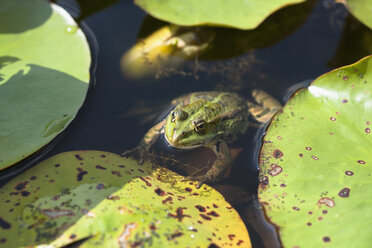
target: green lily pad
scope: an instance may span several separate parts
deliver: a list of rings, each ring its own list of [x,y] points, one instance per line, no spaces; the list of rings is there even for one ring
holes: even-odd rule
[[[124,158],[112,153],[97,151],[73,151],[59,154],[44,161],[17,177],[0,189],[0,246],[13,247],[48,244],[54,247],[60,247],[80,240],[84,240],[80,247],[231,247],[251,247],[247,231],[237,212],[231,207],[217,191],[206,185],[199,189],[195,188],[198,182],[182,181],[184,178],[166,169],[154,168],[148,163],[139,166],[136,160]]]
[[[83,102],[88,88],[90,64],[91,60],[89,47],[86,38],[73,19],[66,11],[54,4],[50,5],[45,0],[14,0],[10,1],[0,1],[0,170],[8,167],[38,150],[53,139],[57,135],[65,129],[75,116]]]
[[[283,247],[369,247],[372,241],[372,237],[369,232],[357,231],[352,230],[369,230],[372,223],[371,217],[372,169],[372,162],[370,154],[372,147],[371,125],[372,117],[372,56],[363,59],[352,65],[343,67],[330,72],[318,78],[306,89],[300,90],[293,95],[282,110],[272,121],[263,140],[263,146],[260,153],[260,176],[259,199],[265,210],[268,219],[278,227],[279,232]]]
[[[303,2],[306,0],[269,0],[265,1],[257,0],[237,0],[233,1],[217,0],[184,0],[182,1],[166,0],[159,1],[155,0],[135,0],[135,3],[145,10],[151,15],[162,20],[170,22],[182,26],[207,25],[231,27],[242,29],[252,29],[256,27],[266,18],[272,13],[281,8],[288,5]]]
[[[349,11],[360,21],[370,28],[372,29],[372,5],[370,0],[337,0],[335,1],[344,4]]]

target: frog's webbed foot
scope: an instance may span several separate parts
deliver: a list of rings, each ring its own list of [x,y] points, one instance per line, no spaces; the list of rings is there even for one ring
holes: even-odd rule
[[[258,103],[256,104],[249,102],[248,101],[248,106],[250,114],[259,122],[264,123],[268,122],[278,110],[282,108],[282,106],[276,99],[272,97],[264,91],[256,89],[252,91],[252,96],[255,100]]]
[[[138,161],[139,164],[143,164],[145,159],[148,158],[149,154],[150,154],[149,149],[150,148],[143,147],[144,146],[139,145],[133,149],[126,151],[121,154],[122,157],[130,157]]]

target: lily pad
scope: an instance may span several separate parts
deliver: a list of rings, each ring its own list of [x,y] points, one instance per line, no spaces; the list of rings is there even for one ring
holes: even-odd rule
[[[337,0],[335,1],[344,4],[349,11],[360,21],[370,28],[371,30],[372,28],[372,5],[370,0]]]
[[[83,102],[88,88],[90,64],[91,60],[89,46],[83,33],[69,14],[60,7],[42,0],[13,0],[11,1],[0,1],[0,170],[8,167],[35,152],[48,143],[61,132],[65,129],[68,124],[72,121]]]
[[[230,27],[241,29],[252,29],[258,26],[264,19],[277,10],[288,5],[304,2],[306,0],[269,0],[265,1],[257,0],[237,0],[233,1],[217,0],[184,0],[182,1],[166,0],[159,1],[155,0],[135,0],[135,3],[145,10],[151,15],[162,20],[183,26],[208,25]]]
[[[80,247],[235,247],[252,247],[244,224],[237,213],[217,191],[206,185],[199,189],[195,188],[198,182],[182,181],[184,178],[166,169],[154,168],[149,162],[139,166],[136,160],[124,158],[112,153],[97,151],[73,151],[59,154],[44,161],[17,177],[0,190],[0,201],[2,205],[0,212],[0,245],[8,247],[31,246],[48,244],[58,248],[82,240]]]
[[[372,147],[371,125],[372,119],[372,56],[365,58],[354,64],[337,69],[317,78],[307,89],[300,90],[294,94],[282,110],[272,121],[263,140],[263,145],[260,155],[260,176],[259,199],[265,210],[268,219],[278,227],[279,232],[283,247],[369,247],[372,242],[372,238],[369,232],[358,231],[358,233],[352,230],[369,230],[372,224],[371,211],[372,200],[370,196],[372,192],[372,162],[370,154]]]

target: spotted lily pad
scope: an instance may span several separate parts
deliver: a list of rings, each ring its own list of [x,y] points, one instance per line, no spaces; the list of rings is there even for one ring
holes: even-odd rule
[[[268,219],[278,227],[281,240],[284,247],[369,247],[372,242],[372,237],[368,231],[372,225],[371,210],[372,200],[370,196],[372,189],[372,160],[370,154],[372,147],[371,125],[372,119],[372,56],[363,59],[352,65],[343,67],[330,72],[316,79],[308,88],[296,92],[287,103],[282,111],[273,119],[263,140],[263,145],[260,155],[260,176],[259,199],[265,210]]]
[[[372,29],[372,4],[370,0],[337,0],[335,1],[344,4],[349,11],[359,20],[367,26]]]
[[[0,170],[6,168],[38,150],[53,139],[57,135],[72,121],[83,102],[88,88],[90,60],[90,52],[86,38],[70,15],[64,10],[56,5],[51,5],[43,0],[13,0],[9,1],[0,1]]]
[[[242,29],[252,29],[256,27],[266,18],[272,13],[281,8],[288,5],[303,2],[305,0],[268,0],[264,1],[260,0],[236,0],[232,1],[218,0],[185,0],[181,1],[169,0],[164,0],[160,1],[154,0],[135,0],[135,3],[141,7],[151,15],[162,20],[170,22],[182,26],[207,25],[231,27]]]
[[[86,239],[80,247],[229,247],[251,247],[249,237],[244,224],[237,213],[217,191],[206,185],[197,190],[197,182],[180,181],[184,178],[166,169],[153,168],[151,164],[138,165],[135,160],[123,158],[113,153],[94,151],[77,151],[59,154],[42,162],[11,181],[0,190],[0,246],[10,247],[29,246],[48,244],[60,247],[81,240]]]

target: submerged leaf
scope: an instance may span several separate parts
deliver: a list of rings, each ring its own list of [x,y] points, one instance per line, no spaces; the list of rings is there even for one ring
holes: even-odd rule
[[[10,166],[38,150],[63,131],[72,120],[83,102],[88,88],[90,60],[90,53],[86,38],[72,18],[66,11],[56,5],[51,5],[42,0],[13,0],[11,1],[0,1],[0,170]]]
[[[355,230],[369,230],[372,223],[370,207],[372,203],[370,195],[372,191],[372,162],[370,154],[372,147],[371,125],[372,119],[372,55],[352,65],[343,67],[330,72],[318,78],[306,89],[296,92],[288,102],[282,111],[273,119],[263,140],[263,145],[260,155],[260,178],[259,197],[269,220],[275,224],[278,228],[283,247],[369,247],[372,241],[371,233]]]
[[[60,154],[46,160],[14,179],[0,190],[0,201],[2,205],[0,212],[0,246],[13,247],[48,244],[61,247],[83,239],[81,247],[191,247],[252,247],[244,224],[237,213],[217,191],[206,185],[199,189],[195,188],[198,182],[182,181],[182,177],[166,169],[154,168],[148,162],[140,166],[135,160],[123,158],[113,153],[97,151],[74,151]]]

